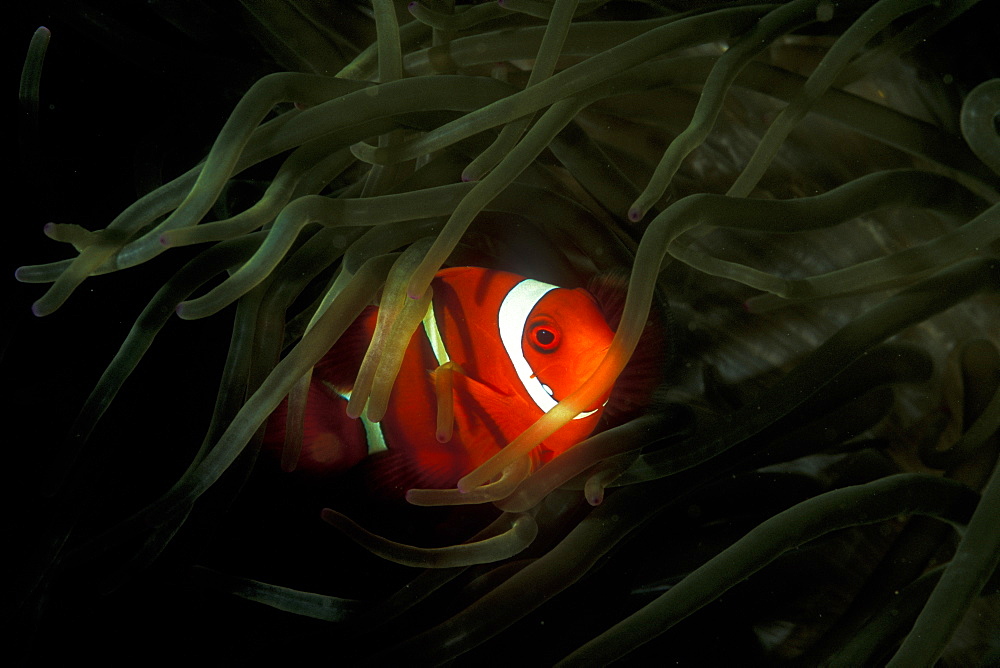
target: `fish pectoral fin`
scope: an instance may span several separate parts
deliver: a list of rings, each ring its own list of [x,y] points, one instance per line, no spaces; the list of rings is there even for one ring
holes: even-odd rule
[[[462,373],[452,372],[452,378],[457,390],[468,392],[482,404],[481,398],[487,401],[508,401],[514,396],[503,391],[492,384],[487,383],[472,376]]]
[[[314,367],[313,376],[342,393],[353,388],[363,360],[370,344],[377,318],[377,307],[369,306],[358,316],[325,355]]]

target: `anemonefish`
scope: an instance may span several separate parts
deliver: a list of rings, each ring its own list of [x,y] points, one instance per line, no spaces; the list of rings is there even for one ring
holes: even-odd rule
[[[314,368],[305,409],[303,442],[298,468],[310,474],[334,473],[352,468],[363,461],[375,471],[373,478],[383,496],[400,497],[410,488],[452,488],[464,474],[486,461],[586,380],[605,356],[614,335],[596,298],[584,289],[567,289],[504,271],[458,266],[440,271],[432,281],[433,297],[421,324],[410,340],[383,418],[378,423],[349,417],[346,410],[352,387],[376,325],[377,307],[368,307]],[[546,440],[531,454],[536,465],[546,462],[593,433],[609,400],[607,394]],[[434,372],[445,364],[452,369],[453,428],[443,442],[439,440]],[[269,419],[264,444],[275,449],[283,444],[286,418],[284,402]]]

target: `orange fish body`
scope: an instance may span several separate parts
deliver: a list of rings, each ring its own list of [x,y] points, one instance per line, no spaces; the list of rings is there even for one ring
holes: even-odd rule
[[[303,445],[297,468],[321,475],[346,470],[368,458],[386,495],[401,496],[410,488],[449,488],[471,470],[487,460],[586,380],[604,357],[614,335],[594,298],[586,290],[561,288],[507,272],[471,267],[443,269],[432,282],[433,299],[423,323],[411,337],[383,418],[377,423],[351,418],[346,414],[347,399],[376,326],[377,308],[368,307],[314,369],[305,412]],[[536,462],[546,462],[594,432],[607,400],[607,395],[546,440],[532,453]],[[449,361],[459,368],[452,374],[454,422],[451,438],[441,443],[437,436],[437,402],[434,371]],[[279,448],[284,439],[285,404],[269,420],[264,443]]]

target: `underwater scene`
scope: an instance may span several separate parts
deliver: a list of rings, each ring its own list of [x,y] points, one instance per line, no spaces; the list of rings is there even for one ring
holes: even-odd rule
[[[513,665],[986,666],[1000,663],[1000,75],[988,3],[968,0],[795,0],[779,3],[628,0],[92,2],[49,0],[16,10],[5,31],[19,65],[16,164],[4,244],[2,376],[13,586],[7,605],[16,665],[182,663],[501,666]]]

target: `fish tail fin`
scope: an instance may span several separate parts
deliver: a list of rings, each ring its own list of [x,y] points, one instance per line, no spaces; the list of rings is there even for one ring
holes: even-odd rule
[[[367,456],[367,443],[363,428],[359,422],[349,418],[346,413],[346,401],[320,382],[314,380],[310,385],[303,420],[302,446],[295,469],[308,474],[323,475],[344,471],[353,467]],[[279,456],[284,447],[287,424],[287,398],[279,406],[268,420],[264,440],[264,447]]]
[[[368,306],[362,312],[340,337],[334,345],[315,366],[313,376],[340,390],[350,390],[353,386],[370,343],[377,319],[378,308],[374,306]]]

